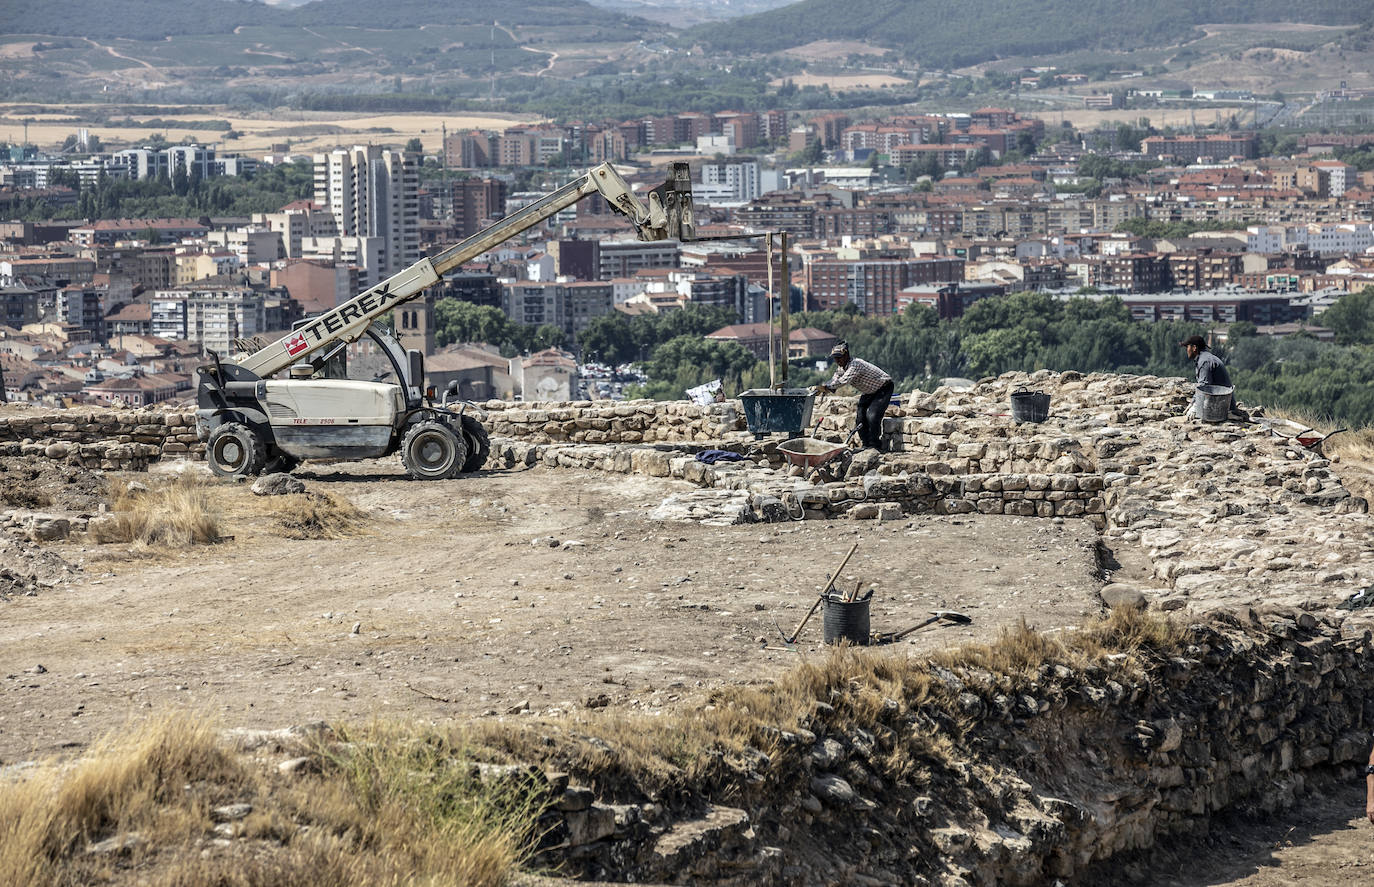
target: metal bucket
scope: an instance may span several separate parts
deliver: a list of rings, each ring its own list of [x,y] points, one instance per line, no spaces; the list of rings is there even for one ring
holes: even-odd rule
[[[1195,390],[1194,403],[1194,411],[1197,418],[1204,422],[1219,423],[1227,420],[1234,391],[1233,387],[1210,385],[1198,385]]]
[[[767,389],[753,389],[740,393],[739,398],[744,409],[747,429],[758,437],[775,432],[783,432],[798,436],[810,425],[814,396],[809,388],[790,388],[781,390]]]
[[[1049,394],[1018,389],[1010,395],[1011,414],[1014,421],[1018,423],[1028,422],[1033,423],[1044,422],[1048,416],[1050,398]]]
[[[865,596],[851,602],[845,602],[840,596],[833,594],[823,597],[823,639],[825,644],[835,644],[845,640],[856,645],[868,645],[870,641],[870,605],[872,594],[871,589]]]

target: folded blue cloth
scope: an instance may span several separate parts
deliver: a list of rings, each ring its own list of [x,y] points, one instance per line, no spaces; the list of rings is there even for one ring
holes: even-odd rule
[[[698,453],[695,458],[698,461],[709,464],[713,464],[717,462],[726,462],[743,461],[743,456],[738,453],[731,451],[716,449],[709,449]]]

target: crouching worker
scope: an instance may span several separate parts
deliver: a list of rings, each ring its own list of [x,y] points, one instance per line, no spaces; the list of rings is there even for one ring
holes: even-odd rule
[[[839,368],[830,381],[817,386],[817,391],[830,393],[847,383],[859,391],[861,395],[857,407],[856,426],[864,448],[880,449],[882,420],[894,390],[893,380],[887,373],[874,365],[861,359],[852,358],[846,343],[840,342],[831,350],[831,358]]]
[[[1211,351],[1205,339],[1197,334],[1183,340],[1180,345],[1185,348],[1188,358],[1196,363],[1196,384],[1235,388],[1223,361]],[[1229,412],[1232,418],[1249,422],[1249,415],[1243,410],[1239,409],[1233,392],[1229,404]]]

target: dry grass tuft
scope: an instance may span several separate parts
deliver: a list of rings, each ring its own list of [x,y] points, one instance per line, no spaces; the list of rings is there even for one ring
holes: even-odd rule
[[[212,544],[221,540],[218,510],[211,503],[206,484],[200,480],[184,475],[170,482],[151,488],[133,491],[122,485],[115,487],[110,496],[110,519],[96,522],[90,533],[101,543],[119,542],[169,548],[184,547],[193,544]]]
[[[317,539],[338,538],[358,532],[366,522],[366,515],[349,501],[333,494],[308,492],[270,498],[275,520],[285,537],[295,539]]]
[[[112,882],[132,868],[147,887],[366,887],[379,884],[501,886],[530,854],[540,836],[535,829],[548,797],[533,779],[481,780],[465,747],[406,727],[374,726],[340,734],[341,742],[320,741],[312,749],[322,772],[289,780],[227,750],[205,721],[182,717],[152,723],[133,734],[110,738],[71,763],[47,762],[13,783],[0,784],[0,884],[33,887]],[[214,807],[238,801],[253,804],[253,813],[231,825],[236,839],[231,848],[206,850]],[[123,853],[89,853],[89,846],[112,836],[130,841]]]
[[[185,841],[193,824],[207,819],[205,795],[185,789],[205,782],[237,789],[245,780],[244,771],[219,744],[204,720],[169,719],[148,724],[130,736],[108,738],[95,746],[87,755],[65,767],[49,761],[23,780],[0,785],[0,883],[34,885],[81,882],[85,868],[101,864],[84,857],[86,845],[117,834],[137,833],[141,844],[132,851],[139,855],[141,845]]]
[[[339,743],[319,746],[323,772],[319,781],[294,797],[298,815],[309,817],[328,833],[350,837],[357,851],[397,870],[423,872],[422,883],[500,887],[514,869],[531,855],[540,837],[535,827],[547,801],[541,784],[525,777],[483,781],[472,764],[472,749],[460,739],[434,734],[418,734],[409,726],[373,724],[356,730],[341,730]]]

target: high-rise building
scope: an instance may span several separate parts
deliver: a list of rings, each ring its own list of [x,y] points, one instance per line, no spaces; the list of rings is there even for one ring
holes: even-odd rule
[[[339,148],[329,153],[314,155],[315,202],[333,216],[340,237],[380,238],[379,273],[384,279],[419,260],[418,174],[413,156],[385,150],[377,146],[355,146],[350,149]]]

